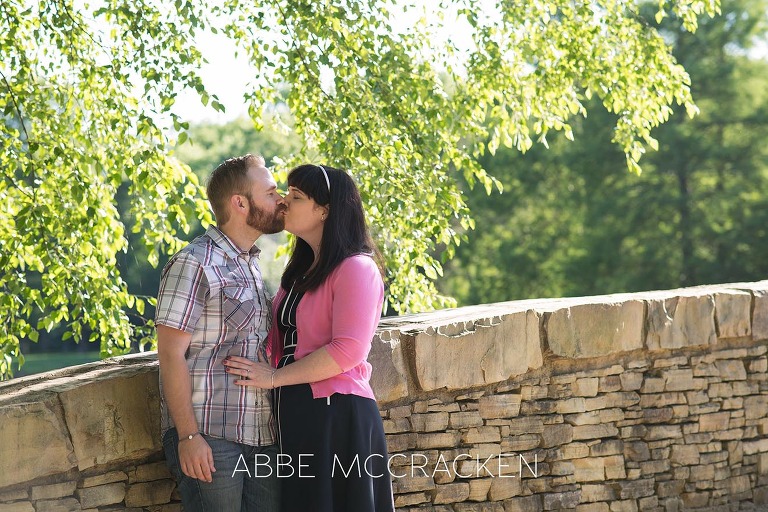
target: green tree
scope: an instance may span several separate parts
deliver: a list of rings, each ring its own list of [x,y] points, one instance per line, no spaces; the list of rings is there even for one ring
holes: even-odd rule
[[[673,23],[662,23],[661,30],[673,43],[675,54],[696,79],[692,91],[698,99],[703,115],[685,122],[675,116],[669,125],[658,128],[659,138],[664,141],[658,156],[649,161],[652,168],[669,183],[669,197],[676,218],[675,231],[676,239],[674,261],[679,262],[674,280],[680,285],[701,284],[764,277],[768,268],[764,256],[767,241],[764,226],[768,220],[766,197],[768,190],[768,152],[764,143],[768,134],[768,58],[749,58],[749,52],[757,42],[768,42],[768,1],[728,0],[723,17],[704,21],[696,35],[678,31]]]
[[[679,60],[691,74],[693,94],[703,112],[692,120],[677,114],[653,133],[660,140],[659,151],[646,156],[642,176],[622,172],[622,154],[604,142],[616,123],[613,114],[591,108],[589,117],[573,125],[578,145],[557,138],[549,151],[533,150],[524,156],[503,150],[482,165],[504,183],[505,194],[489,198],[471,191],[468,203],[479,225],[446,268],[443,292],[456,295],[463,304],[545,296],[582,295],[656,289],[711,283],[764,279],[768,269],[764,255],[768,247],[768,207],[768,151],[762,142],[768,137],[768,60],[751,56],[750,49],[768,37],[768,1],[729,0],[723,3],[723,16],[703,21],[695,35],[677,31],[675,20],[665,20],[660,28]],[[654,13],[643,11],[651,20]]]
[[[219,100],[207,93],[196,72],[204,59],[193,43],[196,32],[222,29],[249,58],[258,79],[249,95],[252,119],[260,123],[264,109],[282,100],[289,109],[303,146],[285,165],[316,157],[350,169],[360,184],[388,264],[389,304],[396,311],[414,311],[453,303],[437,293],[433,280],[443,271],[432,251],[443,244],[449,257],[461,237],[455,226],[473,226],[452,169],[489,190],[496,184],[475,158],[504,144],[525,150],[553,130],[572,135],[571,119],[585,112],[585,97],[596,96],[617,117],[613,139],[635,171],[645,144],[656,145],[649,130],[668,119],[675,102],[694,112],[686,71],[674,60],[660,34],[639,19],[635,0],[498,2],[494,12],[484,17],[480,0],[440,1],[440,9],[452,9],[465,20],[475,48],[458,64],[455,45],[434,48],[434,27],[428,20],[403,28],[391,1],[227,0],[223,2],[98,0],[87,5],[68,0],[5,0],[0,6],[0,162],[3,178],[0,184],[0,256],[3,272],[0,283],[0,375],[9,375],[14,357],[21,362],[19,339],[36,339],[40,330],[66,324],[68,334],[100,341],[103,355],[124,353],[137,335],[126,315],[132,307],[141,315],[146,299],[129,293],[116,267],[116,254],[126,249],[126,229],[141,234],[151,262],[158,263],[160,253],[177,250],[193,218],[210,221],[196,176],[173,156],[173,146],[186,140],[188,125],[174,110],[175,98],[182,89],[196,90],[203,103],[222,110]],[[658,13],[678,13],[686,30],[694,31],[699,15],[716,13],[717,0],[658,0]],[[117,188],[127,179],[131,198],[130,225],[122,223],[114,203]]]
[[[126,227],[120,220],[115,204],[116,191],[124,180],[129,180],[134,223],[129,229],[141,231],[152,261],[156,262],[160,252],[178,248],[177,229],[186,230],[190,218],[210,218],[194,176],[171,156],[170,131],[162,128],[158,114],[165,111],[177,129],[185,128],[182,121],[169,110],[178,91],[183,88],[204,89],[194,70],[202,59],[190,39],[189,27],[200,24],[191,8],[178,8],[171,17],[151,4],[140,2],[110,3],[88,12],[76,9],[73,2],[4,1],[0,7],[0,169],[0,201],[4,206],[0,215],[0,377],[9,376],[13,359],[24,362],[18,346],[21,339],[37,340],[40,330],[51,330],[61,323],[68,326],[64,338],[99,340],[104,356],[130,351],[130,339],[148,334],[135,332],[127,316],[130,310],[142,313],[146,299],[130,294],[116,269],[116,254],[126,248]],[[89,16],[106,21],[112,32],[103,35],[91,27]]]

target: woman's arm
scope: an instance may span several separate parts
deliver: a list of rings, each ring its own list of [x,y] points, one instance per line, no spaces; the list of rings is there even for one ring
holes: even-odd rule
[[[278,370],[261,360],[254,362],[246,358],[231,356],[224,361],[228,373],[245,377],[245,380],[236,380],[234,384],[270,389],[276,387],[321,381],[342,373],[342,369],[328,353],[324,346],[304,357]]]
[[[325,349],[343,371],[347,371],[365,361],[370,351],[372,338],[375,333],[381,315],[384,292],[384,288],[380,273],[373,259],[366,256],[356,256],[346,260],[338,273],[334,276],[332,314],[332,339]]]

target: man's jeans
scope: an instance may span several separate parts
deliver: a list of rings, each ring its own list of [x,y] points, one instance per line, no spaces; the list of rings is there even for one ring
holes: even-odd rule
[[[178,435],[176,429],[171,429],[162,437],[166,459],[169,468],[176,479],[183,506],[185,512],[277,512],[279,508],[279,492],[276,469],[277,445],[261,447],[245,445],[204,435],[203,437],[212,449],[216,472],[212,474],[212,482],[208,483],[191,478],[182,473],[179,462],[178,447]]]

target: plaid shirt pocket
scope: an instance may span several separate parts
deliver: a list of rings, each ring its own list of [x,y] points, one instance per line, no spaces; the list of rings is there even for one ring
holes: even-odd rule
[[[254,294],[252,289],[248,287],[238,286],[226,286],[222,288],[222,310],[225,323],[230,327],[238,331],[253,331],[256,326],[254,320],[257,310]]]

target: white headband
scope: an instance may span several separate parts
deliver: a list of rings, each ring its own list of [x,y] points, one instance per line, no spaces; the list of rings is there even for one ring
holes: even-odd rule
[[[327,173],[323,166],[319,165],[315,165],[320,168],[320,169],[323,173],[327,186],[329,194],[331,189],[329,178]]]

